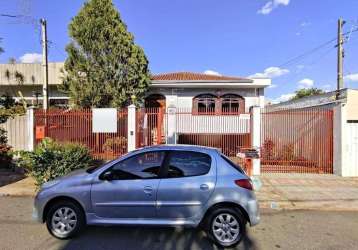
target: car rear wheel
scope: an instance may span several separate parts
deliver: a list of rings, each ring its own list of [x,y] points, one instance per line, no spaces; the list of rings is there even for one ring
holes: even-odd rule
[[[85,224],[85,218],[83,213],[80,207],[76,204],[70,201],[63,201],[55,204],[51,207],[47,215],[46,222],[47,228],[50,233],[57,238],[61,239],[65,239],[70,238],[79,233],[83,228]]]
[[[211,213],[208,219],[207,231],[210,237],[217,245],[224,247],[231,247],[237,245],[241,240],[245,234],[246,230],[246,223],[245,219],[242,215],[239,210],[234,209],[230,208],[220,208]]]

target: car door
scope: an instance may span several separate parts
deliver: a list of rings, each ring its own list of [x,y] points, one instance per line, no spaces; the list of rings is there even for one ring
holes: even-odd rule
[[[170,150],[164,164],[164,173],[159,185],[157,197],[157,218],[170,219],[174,218],[179,219],[183,219],[192,217],[200,213],[208,200],[214,189],[216,181],[216,164],[214,160],[209,154],[193,151],[182,151]]]
[[[104,218],[154,218],[156,213],[156,198],[159,181],[159,172],[164,159],[165,151],[152,151],[135,155],[121,161],[104,171],[92,185],[91,194],[91,200],[94,211],[97,216]],[[104,179],[106,175],[111,177]]]

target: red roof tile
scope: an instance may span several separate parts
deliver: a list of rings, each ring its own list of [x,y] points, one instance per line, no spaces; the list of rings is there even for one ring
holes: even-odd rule
[[[166,73],[154,75],[152,76],[152,80],[157,81],[201,81],[199,80],[206,81],[228,81],[233,80],[231,81],[245,80],[249,80],[249,79],[238,77],[222,76],[206,74],[202,73],[184,72],[176,72],[172,73]]]

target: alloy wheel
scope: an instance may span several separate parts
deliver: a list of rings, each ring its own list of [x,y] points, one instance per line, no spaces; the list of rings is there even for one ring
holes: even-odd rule
[[[51,224],[52,228],[57,234],[62,235],[66,235],[72,232],[76,226],[77,222],[77,216],[75,212],[72,208],[66,207],[59,207],[54,213],[51,220]]]
[[[240,234],[240,228],[239,223],[236,218],[232,215],[228,213],[222,213],[217,215],[214,219],[212,223],[212,231],[215,238],[221,243],[225,245],[229,245],[234,242],[236,241]]]

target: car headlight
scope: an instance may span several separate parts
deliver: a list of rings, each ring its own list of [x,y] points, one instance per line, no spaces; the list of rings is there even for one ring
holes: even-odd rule
[[[46,189],[52,187],[56,185],[61,181],[58,180],[52,180],[54,181],[50,181],[45,183],[41,186],[42,189]]]

